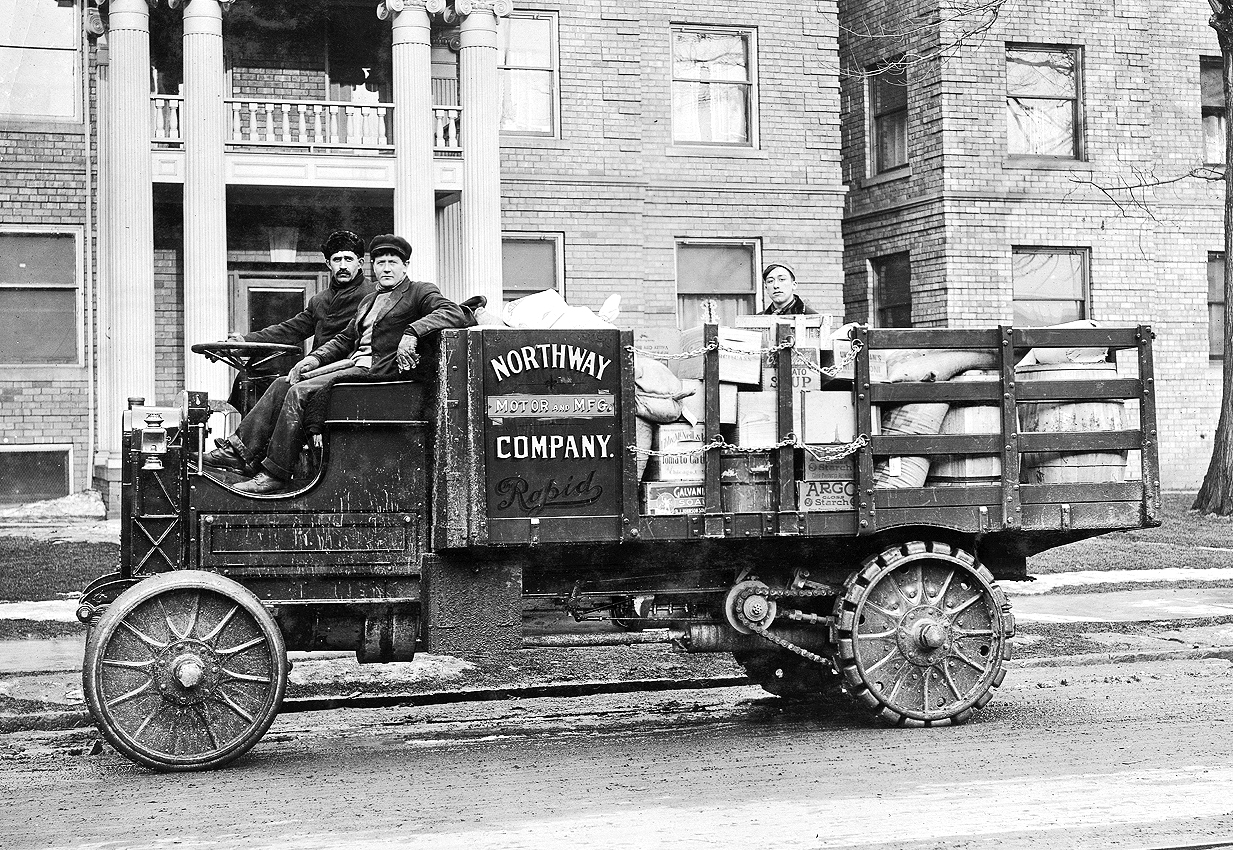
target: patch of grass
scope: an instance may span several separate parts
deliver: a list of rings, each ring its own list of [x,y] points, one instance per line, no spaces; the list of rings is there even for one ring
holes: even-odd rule
[[[1110,533],[1053,549],[1029,558],[1028,573],[1038,575],[1083,570],[1137,570],[1167,568],[1198,569],[1233,566],[1233,518],[1201,515],[1190,510],[1195,494],[1176,492],[1162,495],[1161,527]]]
[[[115,570],[119,562],[119,545],[112,543],[55,542],[8,536],[0,538],[0,599],[12,601],[36,601],[57,599],[78,593],[90,582],[102,575]]]
[[[76,636],[84,632],[86,626],[75,620],[68,622],[46,620],[20,620],[0,620],[0,641],[11,640],[21,640],[50,639]]]

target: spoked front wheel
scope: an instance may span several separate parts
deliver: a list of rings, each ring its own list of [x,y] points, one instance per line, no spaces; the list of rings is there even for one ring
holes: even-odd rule
[[[837,661],[849,693],[884,719],[896,725],[923,726],[966,723],[974,711],[986,705],[1005,674],[1002,663],[1009,658],[1014,622],[1004,595],[989,572],[967,552],[944,543],[915,541],[889,549],[868,560],[847,582],[845,594],[836,601]]]
[[[110,743],[128,758],[156,769],[182,771],[212,768],[229,762],[249,750],[269,728],[281,704],[287,681],[286,651],[280,629],[258,599],[241,585],[223,576],[199,571],[174,571],[143,580],[116,598],[89,633],[83,670],[83,689],[94,719]]]

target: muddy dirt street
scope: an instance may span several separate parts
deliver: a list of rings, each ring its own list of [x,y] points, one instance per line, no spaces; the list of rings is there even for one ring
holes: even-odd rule
[[[371,710],[341,710],[283,715],[250,756],[214,773],[160,775],[135,767],[108,749],[92,757],[87,733],[12,735],[0,744],[0,785],[7,806],[0,816],[5,848],[360,848],[522,848],[633,847],[1156,848],[1233,843],[1233,728],[1227,708],[1233,698],[1233,666],[1223,660],[1013,670],[992,704],[966,727],[902,731],[766,696],[753,687]]]

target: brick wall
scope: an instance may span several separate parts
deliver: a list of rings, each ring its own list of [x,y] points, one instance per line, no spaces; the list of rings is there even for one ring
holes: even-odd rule
[[[946,63],[922,70],[909,95],[911,177],[868,185],[863,181],[864,95],[855,81],[844,83],[844,175],[853,188],[845,222],[845,301],[850,315],[867,315],[866,260],[900,246],[912,250],[914,319],[918,324],[985,325],[1012,320],[1011,253],[1014,246],[1082,247],[1090,251],[1089,316],[1105,324],[1155,326],[1162,474],[1165,487],[1195,487],[1205,471],[1220,401],[1220,367],[1207,356],[1207,252],[1221,249],[1220,186],[1192,178],[1130,193],[1117,186],[1178,178],[1204,162],[1199,85],[1199,56],[1218,54],[1206,4],[1190,0],[1175,4],[1081,2],[1020,4],[1007,8],[988,34],[954,54]],[[1022,162],[1007,156],[1005,44],[1071,45],[1082,49],[1083,161]],[[845,60],[863,66],[884,50],[869,39],[850,38],[842,43]],[[848,30],[860,30],[874,4],[842,6]]]
[[[20,231],[24,226],[40,231],[76,233],[78,253],[85,257],[85,199],[86,169],[84,123],[78,131],[42,131],[13,124],[0,127],[0,231]],[[91,454],[85,424],[91,415],[88,368],[68,365],[34,366],[0,365],[0,445],[72,445],[71,485],[77,489],[88,488]],[[79,278],[78,299],[81,317],[75,332],[82,348],[86,346],[85,307],[86,282],[84,274]]]
[[[548,1],[517,6],[519,11],[558,12],[559,25],[561,124],[559,140],[502,140],[503,229],[564,233],[567,295],[572,302],[596,307],[613,291],[622,294],[622,323],[636,328],[675,327],[675,243],[678,238],[759,239],[764,261],[784,260],[796,267],[802,297],[820,312],[839,313],[842,306],[838,110],[834,3],[785,4],[772,16],[746,3],[626,4],[619,7]],[[673,24],[736,27],[756,32],[757,146],[726,152],[674,143],[672,134],[670,29]]]

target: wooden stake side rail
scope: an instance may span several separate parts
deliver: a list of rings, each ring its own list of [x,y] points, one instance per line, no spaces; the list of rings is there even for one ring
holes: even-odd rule
[[[1003,326],[993,329],[856,329],[855,340],[862,348],[854,360],[852,386],[856,433],[868,442],[854,453],[856,498],[853,510],[799,512],[795,468],[806,451],[788,444],[765,447],[774,471],[768,512],[724,513],[720,450],[703,452],[703,512],[676,516],[641,515],[635,452],[625,452],[615,513],[598,516],[543,516],[521,520],[486,516],[485,445],[485,329],[449,334],[442,362],[445,410],[439,415],[436,444],[448,469],[437,468],[436,548],[717,539],[865,536],[913,524],[976,534],[1114,530],[1156,524],[1159,514],[1159,472],[1150,328],[1020,329]],[[873,487],[876,466],[888,456],[991,455],[1001,458],[1001,481],[895,489]],[[981,351],[993,353],[997,380],[887,383],[873,378],[873,361],[892,351]],[[1140,452],[1141,479],[1098,483],[1032,484],[1020,482],[1025,454],[1125,452]],[[885,410],[899,405],[938,402],[999,407],[1000,433],[879,434],[874,426]],[[1020,380],[1014,365],[1032,348],[1134,350],[1138,375],[1064,380]],[[1020,405],[1128,399],[1127,420],[1118,431],[1020,432]],[[720,328],[710,324],[703,329],[704,436],[708,443],[720,440]],[[617,427],[624,446],[635,446],[633,335],[620,334]],[[792,358],[787,350],[777,359],[778,444],[800,436],[792,432]],[[541,331],[535,339],[549,344],[571,339],[576,332]],[[791,341],[793,328],[787,324],[776,327],[776,343]]]

